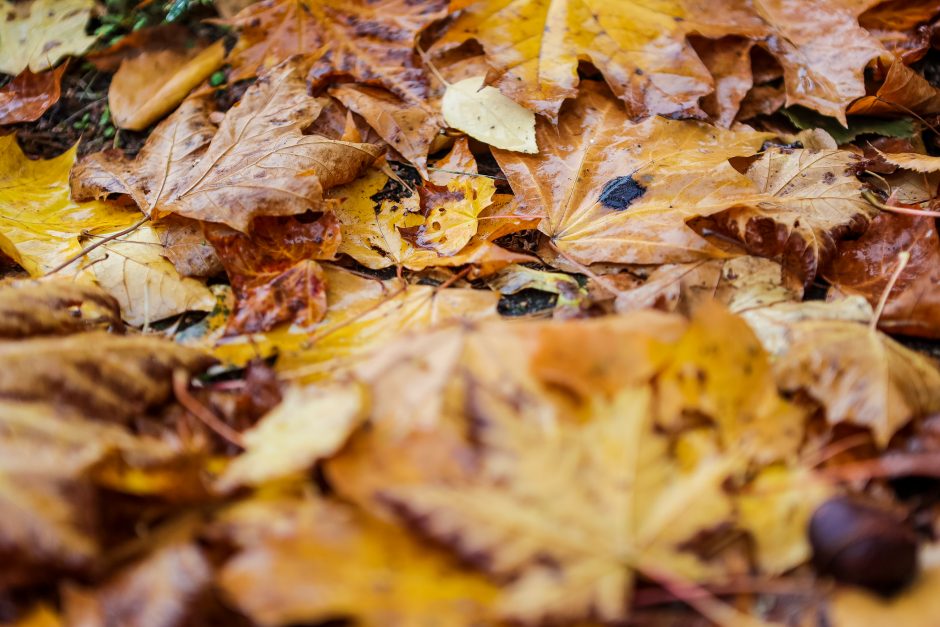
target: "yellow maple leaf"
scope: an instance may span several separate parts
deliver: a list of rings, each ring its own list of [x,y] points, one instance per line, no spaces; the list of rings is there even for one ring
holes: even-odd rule
[[[97,37],[85,35],[85,28],[95,7],[93,0],[33,0],[29,2],[16,4],[3,0],[0,10],[0,72],[16,75],[27,68],[36,73],[54,66],[62,58],[69,55],[80,55],[94,43]]]

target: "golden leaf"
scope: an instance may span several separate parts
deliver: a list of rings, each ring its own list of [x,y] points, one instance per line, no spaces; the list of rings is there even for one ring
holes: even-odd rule
[[[93,0],[33,0],[27,3],[13,3],[3,0],[0,10],[0,72],[17,75],[27,68],[34,72],[39,72],[53,67],[63,56],[80,55],[92,45],[97,37],[85,35],[85,28],[95,7]]]

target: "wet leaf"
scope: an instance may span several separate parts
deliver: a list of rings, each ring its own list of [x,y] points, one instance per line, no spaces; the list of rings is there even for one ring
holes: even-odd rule
[[[861,97],[849,107],[848,113],[862,115],[903,116],[911,112],[920,115],[931,115],[940,113],[940,90],[932,85],[923,77],[896,59],[890,66],[883,82],[874,95]]]
[[[30,122],[37,120],[52,106],[61,98],[61,84],[62,76],[67,68],[67,64],[63,64],[56,69],[35,74],[27,69],[20,74],[7,84],[0,88],[0,125]]]
[[[538,152],[535,136],[535,117],[533,113],[517,104],[502,94],[493,86],[484,86],[484,76],[468,78],[448,86],[442,100],[442,113],[448,125],[464,132],[475,139],[501,149],[532,154]]]
[[[839,145],[854,141],[859,135],[870,134],[875,134],[884,136],[905,138],[913,136],[915,131],[912,121],[908,117],[895,120],[863,116],[854,116],[848,119],[847,128],[834,118],[821,115],[812,110],[797,106],[784,108],[783,112],[792,123],[800,129],[821,128],[831,135]]]

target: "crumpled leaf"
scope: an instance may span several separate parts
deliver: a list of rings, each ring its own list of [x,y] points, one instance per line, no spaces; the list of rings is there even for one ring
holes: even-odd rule
[[[28,70],[24,71],[7,84],[0,88],[0,125],[11,124],[36,121],[52,106],[61,98],[61,84],[62,76],[67,68],[67,64],[63,64],[52,70],[35,74]]]
[[[248,7],[226,23],[240,29],[240,39],[228,59],[234,70],[233,80],[248,78],[263,69],[272,67],[295,55],[304,55],[310,67],[308,78],[316,87],[335,76],[350,76],[358,82],[382,85],[403,99],[417,102],[427,97],[427,79],[413,49],[417,35],[423,27],[443,16],[443,0],[416,3],[405,0],[356,1],[335,0],[266,0]]]
[[[908,216],[884,212],[875,217],[868,229],[859,239],[841,243],[837,256],[823,274],[838,293],[861,295],[876,307],[901,261],[900,254],[906,251],[910,257],[891,289],[878,323],[879,328],[887,332],[927,337],[940,337],[940,241],[933,218]]]
[[[533,154],[538,152],[535,135],[535,114],[505,96],[497,89],[491,86],[484,86],[484,75],[465,79],[447,86],[441,105],[442,115],[449,126],[465,132],[471,137],[500,149]]]
[[[205,48],[169,49],[153,52],[145,51],[133,58],[124,60],[112,79],[108,92],[108,102],[116,127],[142,131],[177,107],[188,94],[222,65],[225,55],[225,47],[221,40]]]
[[[79,237],[82,232],[97,235],[118,231],[131,225],[141,217],[138,212],[128,210],[116,204],[96,201],[78,204],[70,198],[68,181],[69,173],[75,161],[77,146],[50,160],[31,160],[20,150],[14,135],[0,136],[0,249],[25,269],[31,276],[40,277],[81,252],[82,248]],[[76,264],[67,269],[72,274],[80,267]]]
[[[95,7],[93,0],[33,0],[16,4],[6,0],[0,6],[0,72],[17,76],[26,68],[37,73],[55,66],[61,58],[71,55],[80,56],[97,38],[85,34],[85,28]]]
[[[214,305],[214,298],[204,283],[192,278],[181,277],[175,268],[163,255],[163,246],[152,225],[145,224],[128,234],[111,240],[88,253],[84,258],[84,266],[94,277],[97,282],[120,303],[123,318],[130,324],[135,326],[146,325],[188,311],[210,311]],[[93,238],[85,243],[95,244]]]
[[[314,220],[292,218],[259,218],[250,237],[221,225],[212,225],[206,228],[206,236],[216,250],[227,272],[236,296],[236,310],[229,322],[229,329],[232,334],[266,331],[283,322],[290,322],[308,328],[320,321],[326,311],[326,281],[320,266],[313,260],[334,258],[340,244],[340,225],[330,212]]]
[[[330,501],[284,497],[250,500],[224,512],[217,523],[218,533],[230,537],[241,550],[223,566],[218,582],[229,601],[256,622],[266,625],[286,625],[318,622],[339,617],[360,621],[364,624],[397,626],[437,623],[443,625],[488,624],[492,619],[492,604],[497,594],[496,588],[476,574],[459,569],[451,560],[394,526]]]
[[[122,327],[119,305],[115,299],[95,286],[74,282],[68,279],[53,279],[40,282],[24,281],[0,283],[0,338],[11,339],[42,335],[62,335],[110,327],[120,331]]]
[[[911,419],[940,411],[940,372],[933,363],[921,355],[904,347],[883,334],[858,323],[826,320],[808,320],[791,326],[789,349],[773,364],[778,386],[787,391],[804,390],[824,406],[828,421],[833,424],[845,422],[869,428],[878,445],[885,446],[897,430],[905,426]]]
[[[729,128],[735,120],[743,100],[753,85],[750,52],[754,45],[752,40],[739,37],[726,37],[718,39],[695,38],[691,43],[699,56],[715,80],[714,92],[703,97],[701,106],[718,127]]]
[[[619,102],[590,84],[584,84],[579,97],[563,109],[557,129],[541,119],[535,125],[541,154],[531,156],[494,149],[493,153],[527,212],[546,216],[538,226],[559,251],[581,263],[605,262],[650,264],[686,262],[723,254],[686,226],[685,220],[699,214],[714,213],[756,193],[751,181],[729,166],[729,157],[753,155],[771,135],[752,131],[730,131],[695,122],[652,118],[637,124],[631,123]]]
[[[163,253],[181,275],[185,277],[210,278],[225,271],[212,245],[206,239],[200,222],[186,218],[170,215],[152,224],[163,246]]]
[[[116,153],[97,153],[83,160],[71,173],[72,193],[77,200],[99,197],[112,193],[129,194],[146,215],[157,217],[171,213],[198,220],[222,223],[246,233],[255,217],[294,215],[322,206],[325,189],[354,180],[381,152],[372,145],[337,141],[315,136],[304,136],[301,131],[319,114],[319,102],[307,95],[306,85],[296,66],[287,64],[272,71],[249,88],[238,105],[227,113],[217,132],[209,121],[209,102],[205,99],[187,100],[173,115],[158,126],[137,158],[131,161]]]
[[[406,102],[391,93],[375,87],[356,85],[339,85],[330,89],[330,94],[340,101],[350,110],[360,115],[379,136],[416,167],[423,176],[427,177],[427,155],[432,144],[444,124],[439,115],[428,107],[424,102]]]
[[[308,470],[316,461],[333,455],[344,445],[348,437],[358,426],[364,413],[365,400],[361,389],[353,385],[329,388],[295,387],[289,389],[280,405],[263,417],[257,425],[242,434],[245,451],[231,462],[216,484],[217,489],[224,492],[243,485],[256,486]]]
[[[862,233],[877,210],[862,197],[863,185],[851,170],[858,162],[858,157],[850,151],[769,149],[749,167],[747,174],[764,198],[706,216],[691,219],[688,224],[699,232],[711,232],[741,243],[750,254],[764,256],[780,261],[788,272],[808,284],[835,253],[839,241]]]
[[[896,59],[890,66],[883,82],[874,95],[859,98],[848,109],[848,113],[862,115],[904,116],[912,112],[919,115],[934,115],[940,113],[940,89],[932,85],[922,76]]]

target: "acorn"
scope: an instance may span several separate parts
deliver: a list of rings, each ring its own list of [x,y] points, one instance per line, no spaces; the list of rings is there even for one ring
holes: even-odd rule
[[[809,528],[809,537],[813,550],[813,564],[818,573],[831,576],[840,582],[863,587],[883,595],[895,593],[909,583],[917,572],[917,537],[907,524],[892,512],[856,497],[840,496],[825,502],[813,514]]]

